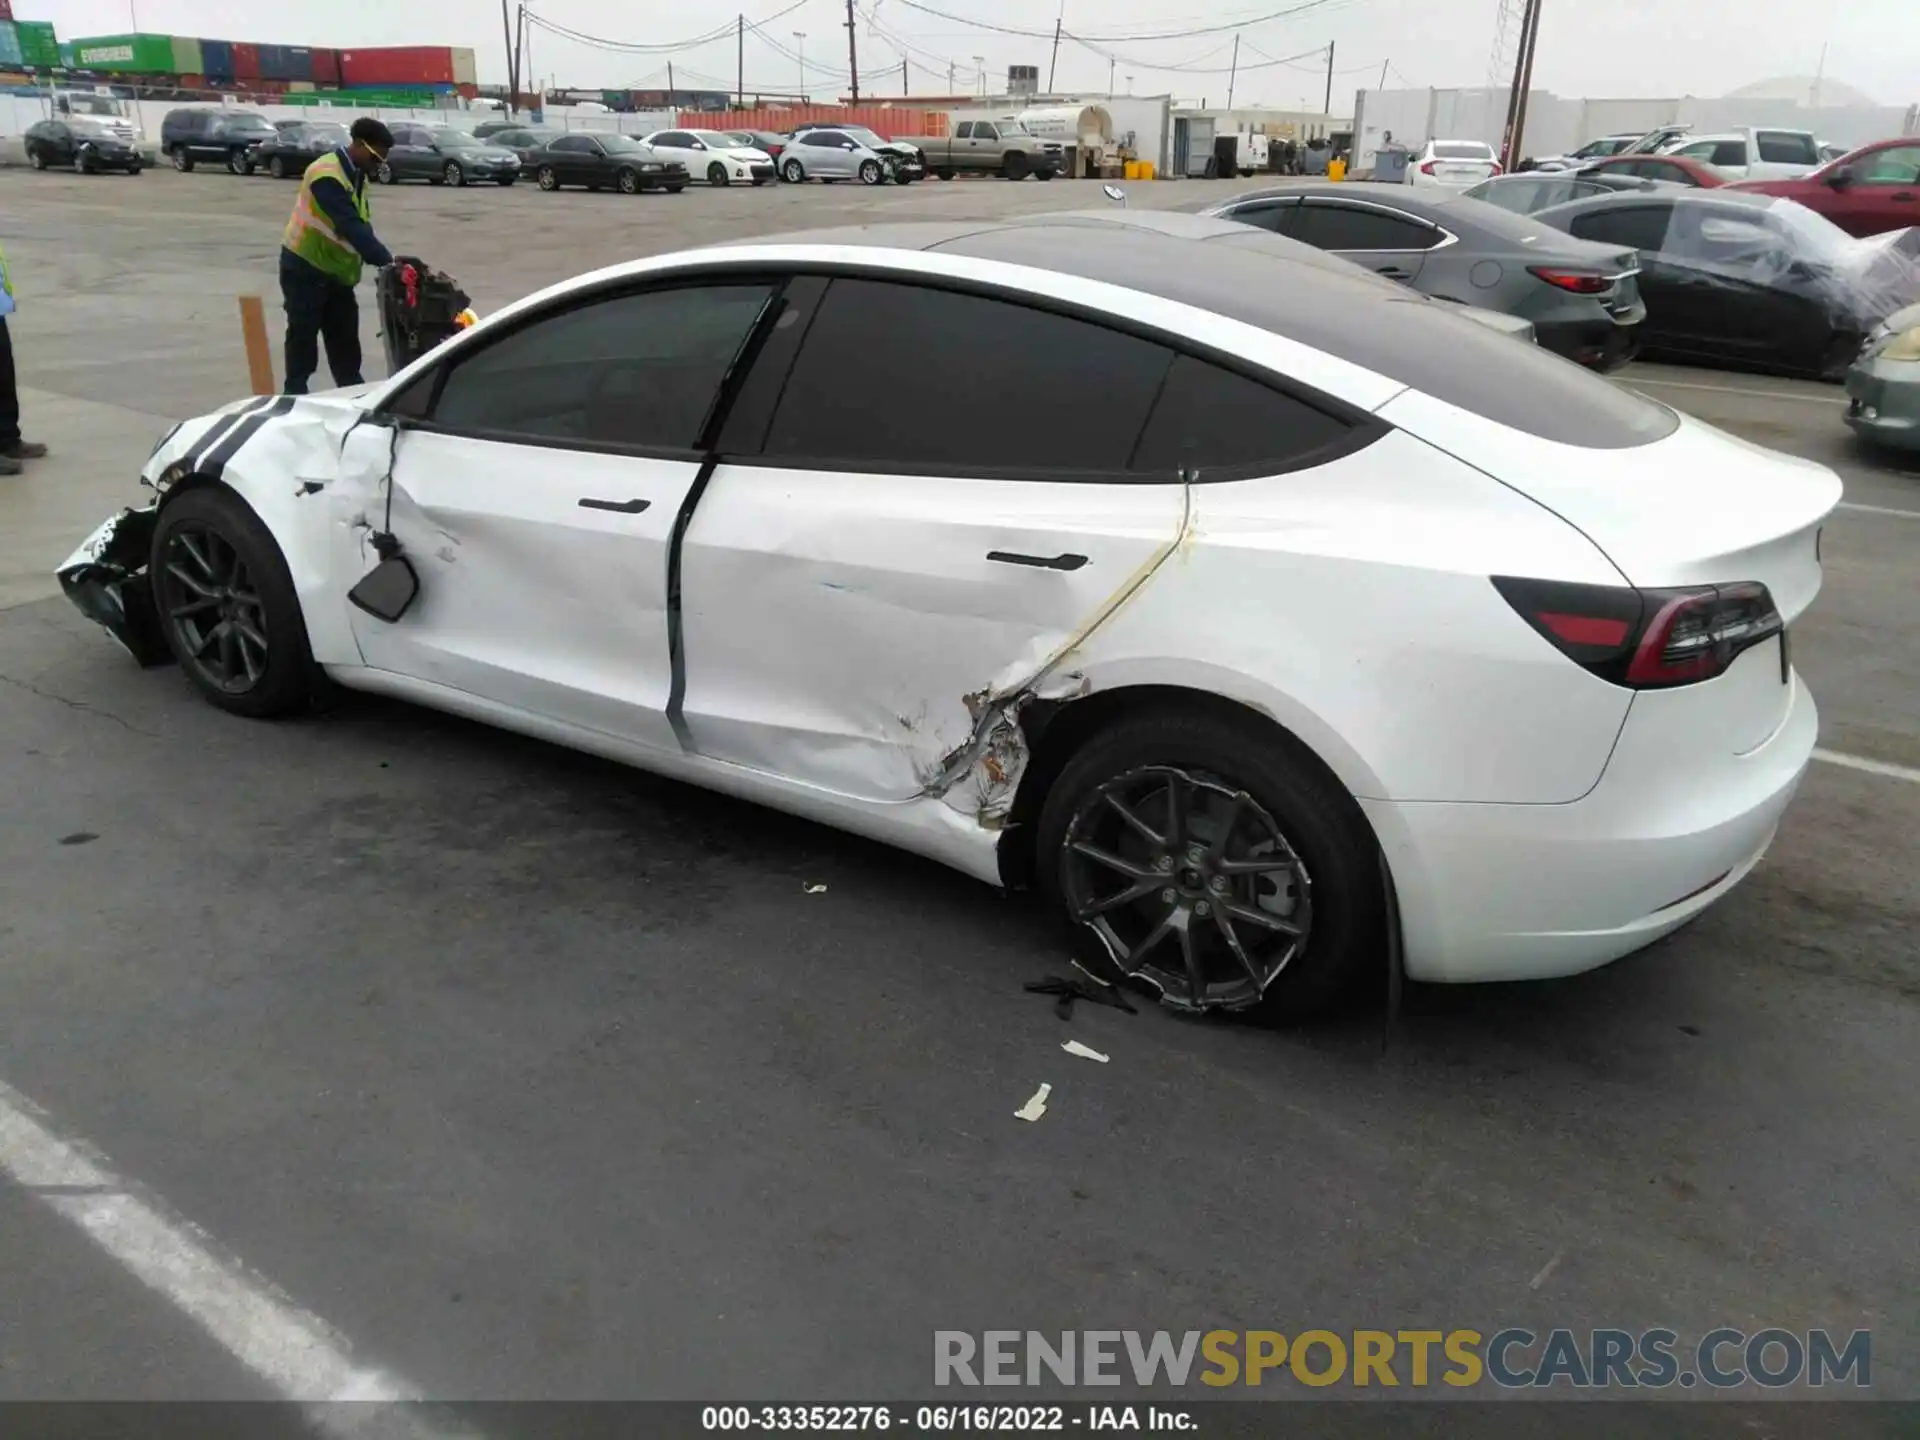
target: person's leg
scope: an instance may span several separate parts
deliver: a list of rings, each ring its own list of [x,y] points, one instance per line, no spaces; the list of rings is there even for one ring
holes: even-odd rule
[[[287,318],[285,345],[285,394],[307,394],[308,383],[319,366],[319,343],[325,312],[327,280],[296,257],[282,255],[281,282]]]
[[[8,325],[5,317],[0,317],[0,474],[21,474],[21,460],[43,457],[47,453],[46,446],[23,441],[19,426],[19,405],[16,374]]]
[[[345,387],[363,383],[358,309],[354,288],[330,282],[327,291],[322,330],[328,364],[336,386]]]

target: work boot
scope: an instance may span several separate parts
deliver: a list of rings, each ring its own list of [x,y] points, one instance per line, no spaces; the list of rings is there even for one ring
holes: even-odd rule
[[[47,457],[48,447],[44,444],[22,441],[18,441],[8,446],[0,447],[0,457],[16,462]]]
[[[17,476],[23,473],[24,467],[20,461],[0,454],[0,476]]]

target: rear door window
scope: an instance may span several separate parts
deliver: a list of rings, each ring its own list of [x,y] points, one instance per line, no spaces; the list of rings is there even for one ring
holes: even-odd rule
[[[1346,441],[1353,432],[1345,422],[1273,387],[1184,354],[1174,360],[1137,445],[1130,469],[1159,479],[1173,479],[1183,470],[1196,471],[1199,480],[1209,479],[1209,472],[1271,473],[1294,467]]]
[[[1232,209],[1227,218],[1262,229],[1278,233],[1289,233],[1286,223],[1289,213],[1297,209],[1297,201],[1276,201],[1254,202]]]
[[[1759,157],[1762,162],[1815,166],[1820,163],[1818,147],[1813,135],[1798,132],[1759,130],[1755,136]]]
[[[1018,474],[1123,476],[1174,357],[1167,347],[1080,319],[1010,301],[927,286],[852,278],[833,279],[810,325],[769,426],[763,454],[783,463],[960,476]]]
[[[1320,249],[1339,252],[1425,250],[1436,244],[1442,236],[1432,227],[1388,212],[1329,201],[1310,200],[1303,203],[1288,232],[1294,238]]]
[[[1912,185],[1920,182],[1920,144],[1888,147],[1873,154],[1859,167],[1861,182],[1875,184]]]
[[[1630,247],[1641,252],[1658,253],[1664,246],[1672,210],[1672,205],[1645,205],[1591,212],[1574,217],[1570,228],[1575,237]]]

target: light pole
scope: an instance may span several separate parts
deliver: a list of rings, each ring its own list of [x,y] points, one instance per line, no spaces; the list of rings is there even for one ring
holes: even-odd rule
[[[799,62],[801,98],[804,102],[805,96],[804,41],[806,32],[794,31],[792,33],[797,43],[797,51]]]
[[[987,92],[986,83],[985,56],[977,55],[973,57],[976,65],[979,79],[980,94],[984,97]]]

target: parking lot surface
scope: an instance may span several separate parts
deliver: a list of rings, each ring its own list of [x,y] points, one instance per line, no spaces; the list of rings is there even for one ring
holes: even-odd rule
[[[25,1121],[93,1144],[125,1188],[336,1332],[358,1363],[445,1398],[906,1398],[930,1393],[934,1330],[1577,1327],[1872,1329],[1874,1394],[1920,1398],[1920,1134],[1912,1097],[1920,1091],[1920,472],[1857,451],[1833,387],[1642,366],[1619,380],[1761,444],[1834,465],[1848,490],[1825,535],[1826,586],[1793,651],[1822,709],[1822,748],[1767,860],[1730,899],[1654,950],[1559,984],[1411,989],[1390,1032],[1372,1015],[1305,1032],[1079,1005],[1068,1022],[1025,987],[1068,963],[1028,902],[848,836],[446,717],[363,698],[301,723],[251,724],[214,712],[170,669],[142,672],[53,593],[50,570],[102,516],[139,497],[132,476],[161,428],[245,391],[235,297],[265,295],[277,336],[276,249],[293,187],[210,172],[87,179],[0,171],[0,230],[22,300],[12,325],[29,431],[58,453],[0,490],[0,884],[0,1139],[18,1147]],[[694,243],[850,222],[1107,206],[1093,182],[960,182],[874,189],[779,186],[641,197],[408,187],[374,193],[382,238],[457,275],[483,313],[583,269]],[[173,1283],[102,1251],[56,1211],[75,1186],[0,1183],[0,1398],[249,1398],[269,1392]],[[1134,206],[1191,201],[1196,183],[1129,186]],[[1053,1086],[1043,1120],[1013,1117],[1041,1083]],[[1071,1038],[1111,1057],[1102,1065],[1062,1052]]]

